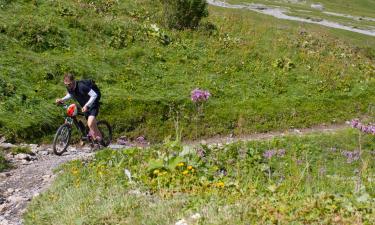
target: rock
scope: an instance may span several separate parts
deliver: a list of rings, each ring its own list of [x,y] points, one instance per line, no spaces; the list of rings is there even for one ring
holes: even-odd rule
[[[48,174],[47,175],[43,175],[42,177],[44,181],[47,181],[51,179],[52,177],[52,175]]]
[[[22,153],[18,154],[13,157],[18,160],[23,160],[30,161],[31,159],[30,155]]]
[[[0,139],[0,143],[4,143],[6,140],[4,136],[1,136]]]
[[[188,224],[185,219],[182,219],[178,221],[174,224],[177,225],[188,225]]]
[[[0,204],[0,212],[1,212],[5,211],[8,207],[8,205],[6,204]],[[1,222],[1,218],[0,220]],[[4,203],[5,203],[5,202],[4,201]]]
[[[6,201],[6,199],[4,197],[0,197],[0,205],[4,204]],[[0,211],[1,211],[1,210],[0,209]]]
[[[10,225],[10,222],[9,224],[8,220],[5,219],[0,217],[0,225]]]
[[[43,151],[39,151],[38,154],[43,155],[49,155],[49,151],[47,150],[41,150]]]
[[[312,5],[311,3],[311,8],[316,9],[321,11],[324,10],[324,6],[321,4],[317,3],[313,3]]]
[[[14,189],[12,188],[8,188],[7,191],[8,196],[9,195],[13,193],[14,191]]]
[[[108,146],[109,148],[114,149],[122,149],[127,148],[123,145],[116,144],[112,144]]]
[[[20,196],[13,195],[13,196],[8,197],[8,198],[7,200],[12,203],[16,203],[14,204],[21,202],[25,200],[26,199]]]
[[[193,214],[190,218],[194,220],[197,220],[201,218],[201,215],[198,213],[194,213],[196,214]]]
[[[17,146],[10,143],[0,143],[0,148],[7,149],[9,149],[15,147]]]

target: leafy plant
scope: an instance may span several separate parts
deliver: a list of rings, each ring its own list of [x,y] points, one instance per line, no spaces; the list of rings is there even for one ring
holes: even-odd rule
[[[195,28],[198,26],[201,19],[208,16],[207,4],[206,0],[161,0],[164,6],[164,10],[165,20],[170,28],[182,29],[189,28]]]

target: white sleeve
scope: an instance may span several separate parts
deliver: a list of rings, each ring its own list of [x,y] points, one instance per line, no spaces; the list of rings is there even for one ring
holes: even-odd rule
[[[72,98],[71,94],[67,93],[66,96],[65,96],[61,99],[64,101],[66,101]]]
[[[91,89],[88,94],[90,97],[90,99],[88,101],[85,105],[85,106],[89,107],[93,104],[97,97],[97,95],[93,89]]]

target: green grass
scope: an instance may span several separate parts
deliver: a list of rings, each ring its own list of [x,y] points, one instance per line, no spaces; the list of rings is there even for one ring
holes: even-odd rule
[[[197,30],[175,31],[163,27],[159,3],[155,1],[99,1],[92,5],[73,1],[34,2],[5,1],[0,14],[0,121],[0,132],[11,141],[42,141],[51,142],[50,138],[63,120],[63,112],[53,105],[54,99],[65,95],[62,79],[63,73],[69,71],[74,72],[78,78],[94,78],[102,91],[102,109],[99,117],[109,120],[114,128],[115,136],[125,135],[131,138],[143,135],[150,141],[159,142],[169,135],[174,135],[178,113],[183,139],[193,139],[221,134],[242,134],[284,129],[292,127],[306,127],[322,123],[333,123],[340,122],[368,113],[368,108],[374,101],[374,54],[375,38],[343,31],[329,29],[318,26],[280,20],[242,10],[230,10],[210,6],[210,15]],[[204,104],[204,114],[196,121],[196,106],[190,101],[190,91],[198,87],[210,91],[213,96]],[[159,38],[159,34],[167,34],[173,42],[165,46]],[[158,35],[150,26],[155,23],[162,30]],[[215,30],[208,24],[214,24]]]
[[[355,223],[374,224],[375,189],[374,176],[374,136],[361,135],[362,153],[361,158],[351,162],[343,155],[347,151],[355,151],[359,148],[357,131],[350,129],[333,134],[315,134],[304,137],[291,136],[263,141],[256,141],[218,146],[202,146],[195,148],[182,147],[174,142],[168,142],[148,149],[104,150],[97,153],[93,161],[86,163],[75,161],[61,167],[57,179],[49,190],[32,200],[24,217],[26,224],[166,224],[173,224],[182,218],[201,224],[268,224],[272,223],[287,224],[327,224],[338,223],[351,224]],[[272,149],[278,153],[269,159],[265,158],[265,152]],[[124,173],[125,169],[131,171],[132,183]],[[202,217],[195,220],[189,217],[198,212]],[[203,159],[197,152],[204,153]],[[356,188],[361,180],[361,188]]]
[[[2,151],[1,153],[0,151],[0,172],[2,172],[6,170],[7,169],[11,168],[10,164],[9,163],[5,158]]]

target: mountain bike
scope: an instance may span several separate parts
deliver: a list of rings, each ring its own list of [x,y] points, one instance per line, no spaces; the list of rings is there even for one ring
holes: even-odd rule
[[[75,104],[68,105],[62,105],[63,108],[66,109],[66,113],[65,122],[57,130],[53,142],[53,152],[57,155],[61,155],[66,152],[71,140],[73,126],[78,129],[81,136],[81,140],[90,144],[91,148],[98,144],[102,146],[107,147],[111,143],[112,137],[112,129],[110,125],[107,121],[103,120],[97,121],[97,125],[100,132],[102,136],[102,140],[100,143],[96,142],[90,134],[88,126],[84,123],[82,118],[79,119],[78,117],[83,117],[84,119],[84,114],[80,110]]]

